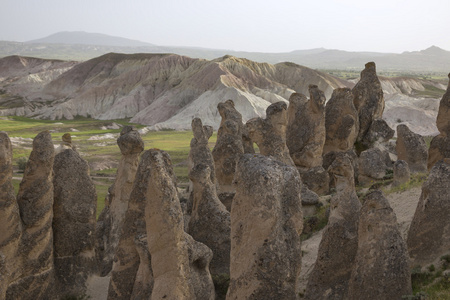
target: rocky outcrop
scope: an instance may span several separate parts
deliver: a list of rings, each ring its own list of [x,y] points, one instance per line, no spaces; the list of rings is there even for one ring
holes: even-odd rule
[[[240,155],[244,153],[244,147],[242,139],[243,132],[244,132],[241,114],[235,109],[234,103],[231,99],[218,104],[217,108],[222,118],[218,132],[216,144],[212,152],[212,155],[214,159],[216,176],[220,187],[221,192],[227,192],[232,191],[232,183],[235,172],[236,163]]]
[[[347,299],[347,294],[348,286],[358,247],[358,222],[361,205],[355,190],[352,161],[346,156],[336,158],[328,170],[336,183],[336,192],[331,199],[330,204],[330,213],[327,226],[325,227],[319,247],[317,259],[310,275],[306,290],[305,299]]]
[[[335,151],[344,152],[352,149],[359,132],[359,124],[358,113],[353,102],[353,94],[349,88],[339,88],[334,90],[332,95],[325,108],[325,118],[326,138],[323,151],[324,156],[327,152]]]
[[[396,217],[386,198],[383,196],[382,192],[377,190],[367,195],[361,209],[358,228],[358,248],[354,267],[349,284],[348,299],[402,299],[402,296],[412,294],[409,260],[407,249],[399,231]]]
[[[210,149],[208,145],[208,139],[212,136],[213,132],[213,128],[207,125],[203,125],[200,118],[194,118],[192,121],[192,126],[191,126],[194,137],[191,139],[189,157],[188,156],[189,170],[190,170],[195,166],[201,163],[207,165],[210,169],[210,178],[212,183],[216,185],[216,176],[214,159]]]
[[[113,261],[117,246],[119,242],[121,231],[128,205],[133,183],[136,173],[138,167],[139,157],[144,148],[144,143],[140,136],[139,132],[130,126],[124,126],[117,141],[119,147],[122,154],[117,171],[115,182],[109,189],[109,193],[105,200],[105,207],[99,217],[97,225],[97,254],[99,263],[100,273],[103,277],[111,271]]]
[[[384,109],[384,99],[383,92],[380,81],[377,76],[376,71],[376,67],[374,62],[370,62],[365,65],[365,69],[361,73],[360,80],[352,90],[354,106],[358,112],[359,122],[359,131],[357,141],[362,141],[369,129],[374,119],[381,119]]]
[[[370,148],[384,143],[388,141],[394,137],[395,131],[391,129],[385,120],[381,119],[374,119],[371,124],[365,136],[363,137],[362,144],[365,148]]]
[[[450,212],[450,160],[437,162],[431,170],[427,180],[422,187],[422,191],[411,225],[408,234],[407,243],[409,252],[413,265],[419,265],[423,266],[432,263],[443,255],[450,253],[450,222],[449,218]]]
[[[212,252],[207,246],[194,240],[191,236],[184,232],[184,225],[183,216],[175,184],[175,178],[169,156],[166,152],[158,150],[149,150],[150,173],[148,189],[146,193],[146,201],[145,216],[148,245],[152,260],[151,261],[154,279],[154,284],[151,299],[210,299],[214,299],[215,295],[213,283],[209,271],[209,266],[212,256]]]
[[[262,155],[271,156],[288,165],[295,165],[289,153],[289,149],[286,145],[287,106],[285,102],[277,102],[269,106],[266,111],[266,119],[256,118],[249,120],[246,124],[251,140],[257,144]]]
[[[360,184],[365,185],[377,180],[381,179],[385,176],[386,172],[386,167],[383,153],[377,148],[372,148],[362,152],[358,160],[358,180]]]
[[[189,176],[194,185],[193,192],[193,205],[192,214],[189,223],[189,232],[193,238],[209,247],[213,252],[213,257],[210,264],[210,270],[212,275],[229,274],[230,256],[230,214],[217,196],[216,188],[210,177],[211,170],[208,165],[199,163],[190,171]]]
[[[393,174],[393,186],[396,186],[409,182],[410,178],[410,172],[409,167],[407,162],[403,160],[398,160],[394,163]]]
[[[5,299],[7,289],[10,283],[15,281],[20,275],[20,263],[18,250],[22,229],[22,227],[19,210],[15,195],[14,188],[12,184],[13,168],[12,160],[13,156],[11,142],[6,132],[0,131],[0,229],[0,299]]]
[[[236,168],[236,193],[231,212],[231,241],[230,284],[226,299],[296,299],[296,282],[300,272],[301,262],[300,236],[303,226],[300,195],[301,191],[301,180],[295,167],[287,165],[275,159],[260,155],[242,155]]]
[[[293,161],[296,166],[308,168],[318,167],[322,165],[322,154],[325,141],[325,103],[326,99],[324,93],[315,85],[310,85],[309,88],[310,99],[308,100],[304,95],[295,93],[289,98],[288,119],[288,123],[286,131],[286,143]]]
[[[153,273],[151,267],[151,257],[148,248],[145,215],[145,208],[147,201],[147,195],[151,170],[150,152],[146,151],[141,157],[133,185],[127,210],[124,221],[118,246],[116,252],[111,274],[111,278],[108,291],[108,299],[115,300],[121,299],[125,300],[132,299],[150,299],[153,286]]]
[[[50,133],[47,130],[38,134],[33,141],[33,148],[26,166],[22,182],[20,184],[17,200],[19,206],[21,219],[22,219],[23,230],[18,251],[20,258],[19,266],[21,270],[20,276],[16,281],[11,283],[7,291],[7,295],[6,299],[45,299],[51,296],[53,285],[54,272],[53,257],[53,234],[52,230],[53,204],[53,188],[52,177],[54,157],[55,153]]]
[[[436,162],[445,158],[450,158],[450,82],[449,82],[446,93],[443,96],[440,102],[438,114],[436,121],[436,124],[440,133],[440,134],[434,137],[431,142],[428,154],[428,162],[427,167],[429,171]],[[450,73],[449,76],[450,79]]]
[[[321,166],[310,168],[298,168],[303,184],[307,186],[310,190],[320,195],[324,195],[328,194],[329,190],[329,184],[330,178],[327,171]]]
[[[397,155],[399,160],[403,160],[407,162],[412,173],[427,172],[428,149],[424,138],[420,135],[412,132],[406,125],[402,124],[397,126],[397,134],[396,149]]]
[[[57,294],[61,296],[80,295],[86,293],[86,282],[89,276],[96,272],[95,242],[97,196],[95,186],[90,177],[88,164],[75,150],[67,149],[55,155],[53,170],[54,201],[53,206],[53,221],[52,225],[53,231],[54,259]]]

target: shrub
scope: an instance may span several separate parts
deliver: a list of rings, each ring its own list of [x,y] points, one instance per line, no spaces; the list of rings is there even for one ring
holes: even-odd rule
[[[17,160],[17,164],[18,166],[19,172],[23,173],[25,170],[28,160],[26,157],[21,157]]]

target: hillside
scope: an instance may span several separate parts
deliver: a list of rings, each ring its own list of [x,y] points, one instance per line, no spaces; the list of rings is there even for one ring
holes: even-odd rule
[[[2,115],[15,114],[50,119],[71,119],[77,116],[87,116],[99,119],[131,118],[132,122],[150,125],[165,122],[160,126],[175,129],[190,128],[190,120],[196,116],[201,116],[203,120],[217,128],[220,121],[216,108],[217,104],[228,99],[233,99],[245,119],[263,115],[267,106],[281,100],[287,101],[291,93],[295,91],[307,94],[308,84],[317,84],[329,98],[334,88],[352,85],[347,82],[317,71],[291,63],[282,63],[274,65],[254,62],[229,56],[210,61],[169,54],[138,54],[128,55],[111,53],[76,65],[72,68],[44,86],[40,94],[30,95],[26,88],[16,94],[28,100],[27,111],[20,107],[13,107],[2,111]],[[9,92],[9,85],[4,88]]]

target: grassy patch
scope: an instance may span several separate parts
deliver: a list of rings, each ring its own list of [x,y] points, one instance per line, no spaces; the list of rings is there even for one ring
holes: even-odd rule
[[[303,231],[301,235],[301,241],[306,240],[310,238],[315,232],[319,231],[324,228],[327,224],[328,223],[329,209],[329,203],[328,205],[322,206],[318,209],[317,213],[312,216],[304,217],[304,227]]]
[[[426,180],[429,174],[425,173],[415,173],[417,174],[412,174],[411,177],[410,181],[407,182],[403,184],[399,185],[395,187],[388,187],[383,189],[383,192],[387,195],[392,193],[403,192],[409,190],[413,188],[422,186],[423,184]]]
[[[428,266],[425,271],[422,271],[420,267],[416,267],[412,269],[411,273],[413,292],[415,297],[411,297],[408,299],[425,299],[423,298],[418,298],[418,296],[425,295],[427,299],[431,300],[446,299],[450,299],[450,278],[448,273],[444,273],[449,269],[450,265],[450,257],[449,255],[441,257],[441,267],[436,267],[433,265]]]

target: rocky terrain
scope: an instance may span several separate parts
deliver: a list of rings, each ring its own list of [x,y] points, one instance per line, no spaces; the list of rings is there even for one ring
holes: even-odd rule
[[[69,133],[63,134],[61,146],[55,148],[49,130],[37,134],[16,197],[12,185],[12,144],[7,132],[0,132],[0,243],[0,299],[52,299],[82,298],[95,295],[96,299],[301,299],[395,299],[420,297],[413,288],[419,274],[435,277],[427,284],[440,288],[448,296],[448,276],[450,249],[449,220],[450,158],[445,144],[438,143],[429,148],[421,135],[413,132],[404,123],[397,126],[398,138],[393,140],[394,130],[381,118],[385,105],[383,90],[373,62],[368,62],[361,74],[361,80],[351,89],[337,89],[333,94],[337,102],[353,97],[353,109],[343,126],[352,134],[333,135],[334,144],[325,155],[323,149],[333,127],[327,126],[326,118],[337,119],[334,100],[325,104],[326,93],[316,85],[308,85],[308,97],[299,92],[292,95],[288,104],[282,100],[268,105],[264,118],[256,117],[245,122],[231,99],[218,103],[217,109],[221,117],[216,146],[211,153],[207,143],[214,130],[197,118],[191,121],[193,136],[189,158],[189,178],[193,183],[186,189],[179,189],[170,156],[167,152],[154,148],[146,150],[141,133],[131,126],[123,127],[117,141],[121,156],[115,180],[109,189],[101,216],[96,220],[95,191],[88,165],[76,148]],[[405,188],[412,181],[411,174],[423,177],[420,199],[403,199],[402,204],[384,195],[397,184]],[[439,103],[436,125],[440,132],[438,139],[447,139],[449,126],[448,104],[450,85]],[[311,220],[324,210],[324,231],[307,240],[316,231]],[[219,172],[229,167],[233,179]],[[303,128],[315,133],[312,137],[305,135]],[[107,291],[93,283],[108,284]],[[253,143],[258,145],[260,153],[254,153]],[[299,144],[291,144],[292,139],[298,139]]]
[[[0,115],[16,115],[47,119],[71,119],[80,116],[102,119],[114,119],[131,118],[132,122],[149,125],[151,129],[190,129],[191,119],[199,116],[205,124],[217,129],[221,118],[216,109],[217,103],[232,98],[244,121],[257,117],[265,117],[265,110],[272,103],[284,100],[287,104],[292,92],[308,94],[308,85],[313,84],[323,91],[328,102],[335,88],[352,88],[358,80],[347,81],[292,63],[280,63],[273,65],[227,56],[211,60],[197,59],[171,54],[115,54],[111,53],[81,63],[13,56],[0,59]],[[446,82],[403,77],[399,78],[380,78],[386,102],[386,108],[383,117],[393,129],[400,123],[408,125],[411,129],[423,135],[434,135],[438,132],[433,120],[436,118],[439,99],[445,90]]]

